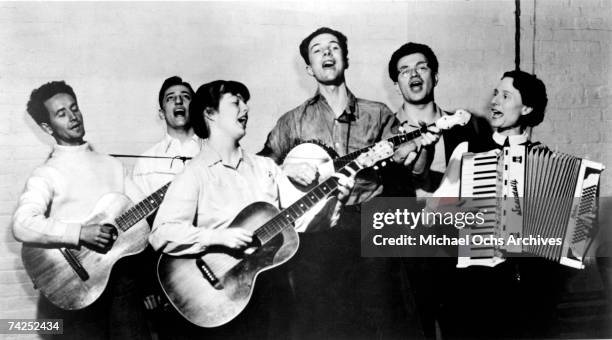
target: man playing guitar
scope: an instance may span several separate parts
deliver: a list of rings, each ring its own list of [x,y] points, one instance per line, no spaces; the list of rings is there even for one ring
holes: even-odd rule
[[[35,169],[27,181],[13,218],[13,233],[17,240],[29,245],[45,247],[65,247],[69,248],[86,247],[101,253],[109,252],[117,236],[117,231],[113,226],[97,224],[83,224],[74,221],[83,220],[92,209],[102,195],[112,192],[125,193],[132,197],[141,197],[139,191],[129,179],[125,177],[123,165],[111,157],[97,153],[83,138],[85,133],[83,118],[73,89],[63,81],[55,81],[43,85],[32,92],[26,110],[41,128],[56,140],[53,150],[44,164]],[[103,339],[114,338],[147,339],[149,335],[144,320],[143,304],[136,293],[132,270],[128,268],[129,262],[124,261],[115,268],[105,292],[100,299],[88,307],[77,311],[64,311],[54,306],[41,296],[38,314],[38,318],[60,318],[64,320],[64,338],[85,339]]]

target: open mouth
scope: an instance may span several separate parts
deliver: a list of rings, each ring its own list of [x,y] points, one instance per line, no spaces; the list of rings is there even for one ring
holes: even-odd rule
[[[175,108],[173,112],[175,116],[180,116],[184,117],[186,116],[186,112],[185,108],[179,107],[180,108]]]
[[[325,60],[324,62],[323,60],[322,67],[325,68],[330,68],[335,66],[335,61],[333,60]]]
[[[499,118],[503,116],[503,112],[497,110],[492,108],[490,111],[491,111],[491,118],[495,119]]]
[[[243,126],[243,128],[245,128],[247,124],[248,120],[248,115],[243,115],[237,119],[237,122]]]
[[[81,123],[77,123],[72,125],[68,128],[71,130],[75,130],[80,129],[81,125],[82,127]]]
[[[419,78],[413,78],[409,83],[411,90],[416,91],[420,91],[423,87],[423,81]]]

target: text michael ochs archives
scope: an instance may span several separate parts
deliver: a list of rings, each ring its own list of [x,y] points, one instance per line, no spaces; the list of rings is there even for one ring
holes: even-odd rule
[[[495,206],[488,209],[470,209],[470,204],[466,203],[437,211],[426,207],[426,202],[415,198],[378,198],[362,205],[361,234],[362,257],[455,257],[458,253],[458,248],[475,246],[495,248],[509,246],[562,246],[562,238],[545,238],[538,235],[524,235],[495,232],[490,227],[496,223],[495,216],[497,212]]]

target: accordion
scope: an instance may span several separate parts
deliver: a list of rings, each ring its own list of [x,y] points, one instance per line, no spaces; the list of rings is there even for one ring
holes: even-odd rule
[[[482,213],[484,223],[467,227],[459,231],[459,236],[477,240],[494,239],[500,242],[474,242],[459,247],[458,268],[476,265],[495,266],[510,256],[536,256],[546,258],[572,268],[584,268],[583,260],[596,234],[595,217],[597,213],[599,177],[605,166],[601,164],[553,151],[539,144],[529,146],[519,145],[482,153],[465,153],[461,159],[460,196],[466,199],[468,208]]]

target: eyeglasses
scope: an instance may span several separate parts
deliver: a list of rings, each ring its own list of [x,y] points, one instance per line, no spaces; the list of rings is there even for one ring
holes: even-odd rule
[[[409,77],[415,72],[419,75],[423,75],[429,72],[431,70],[430,69],[427,64],[420,64],[413,68],[408,67],[404,67],[399,70],[399,75],[403,77]]]

